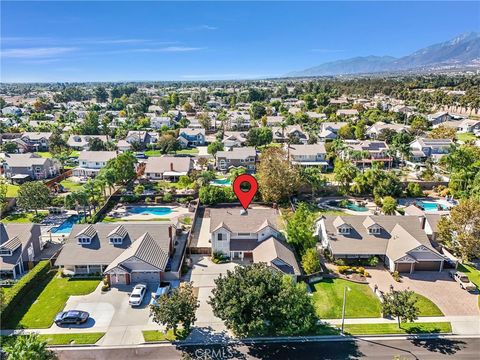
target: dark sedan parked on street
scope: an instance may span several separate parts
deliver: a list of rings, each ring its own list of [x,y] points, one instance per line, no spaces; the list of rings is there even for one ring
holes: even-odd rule
[[[68,310],[70,311],[61,312],[57,314],[54,321],[58,326],[62,325],[71,324],[80,324],[84,323],[88,320],[89,316],[89,313],[84,311],[74,310]]]

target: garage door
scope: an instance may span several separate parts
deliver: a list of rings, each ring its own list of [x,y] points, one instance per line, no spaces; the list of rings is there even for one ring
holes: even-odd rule
[[[396,271],[398,271],[400,273],[410,273],[411,266],[410,263],[397,263],[396,266]]]
[[[416,262],[414,269],[416,271],[439,271],[441,262],[439,261],[422,261],[417,263]]]
[[[124,274],[115,274],[115,273],[110,275],[110,280],[112,284],[126,284],[126,275]]]
[[[156,282],[157,284],[160,280],[160,273],[158,272],[132,272],[131,275],[131,282],[133,283],[148,282],[146,283],[152,282]]]

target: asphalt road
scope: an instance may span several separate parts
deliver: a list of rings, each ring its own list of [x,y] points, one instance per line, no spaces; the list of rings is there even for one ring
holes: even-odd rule
[[[213,360],[236,359],[262,359],[267,360],[290,359],[384,359],[397,360],[416,359],[443,359],[455,357],[455,360],[464,359],[480,359],[480,338],[457,338],[449,339],[443,338],[441,339],[422,339],[388,340],[359,339],[352,341],[293,342],[245,345],[205,345],[197,346],[153,345],[132,347],[110,348],[97,348],[55,349],[61,360],[86,360],[97,359],[101,360],[154,359],[170,360],[177,359]]]

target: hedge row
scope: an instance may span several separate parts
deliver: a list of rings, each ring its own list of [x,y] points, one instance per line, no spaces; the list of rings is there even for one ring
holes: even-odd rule
[[[4,300],[1,305],[2,315],[2,321],[6,314],[19,304],[19,303],[27,293],[33,289],[38,283],[41,280],[45,277],[51,268],[51,264],[49,260],[40,261],[40,262],[5,293]]]

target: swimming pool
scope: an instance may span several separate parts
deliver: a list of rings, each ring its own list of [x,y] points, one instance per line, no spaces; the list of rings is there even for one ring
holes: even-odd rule
[[[68,234],[72,231],[73,226],[81,220],[82,216],[78,215],[73,215],[69,217],[64,221],[64,222],[57,227],[52,228],[51,233],[56,234]]]
[[[433,201],[417,201],[417,205],[424,209],[425,212],[429,212],[443,210],[447,210],[449,209],[445,206],[437,202]]]
[[[136,206],[132,207],[128,207],[128,212],[131,214],[143,214],[157,216],[163,216],[172,213],[172,209],[170,207],[158,206]]]
[[[229,186],[231,185],[231,181],[229,179],[225,178],[221,179],[216,179],[210,182],[214,185],[221,186]]]
[[[348,201],[348,204],[342,206],[341,202],[336,200],[333,200],[328,203],[329,205],[334,206],[340,208],[345,208],[354,211],[359,212],[363,212],[368,211],[368,208],[361,206],[360,206],[355,203],[351,201]]]

